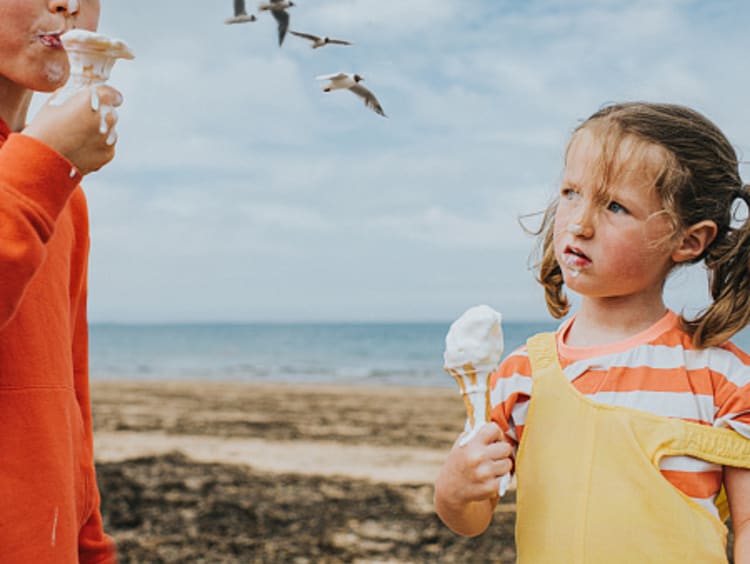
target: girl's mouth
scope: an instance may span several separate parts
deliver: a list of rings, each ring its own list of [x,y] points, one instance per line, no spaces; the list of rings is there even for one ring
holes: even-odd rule
[[[575,269],[580,269],[589,266],[592,262],[590,258],[585,253],[579,249],[574,247],[569,246],[565,248],[563,255],[563,262],[568,266]]]
[[[61,32],[45,32],[39,34],[38,37],[41,43],[45,46],[54,49],[64,49],[63,44],[60,38]]]

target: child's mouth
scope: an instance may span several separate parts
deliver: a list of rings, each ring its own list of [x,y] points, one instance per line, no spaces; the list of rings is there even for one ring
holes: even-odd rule
[[[591,259],[582,251],[574,247],[567,246],[563,254],[563,261],[567,266],[578,269],[588,266],[592,263]]]
[[[62,35],[58,32],[51,32],[49,33],[42,33],[38,35],[40,42],[45,46],[54,49],[63,49],[63,45],[59,35]]]

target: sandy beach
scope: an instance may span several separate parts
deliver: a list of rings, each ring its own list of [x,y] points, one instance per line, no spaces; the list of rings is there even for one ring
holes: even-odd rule
[[[456,389],[206,383],[202,382],[131,382],[97,381],[92,384],[97,465],[106,529],[118,542],[121,562],[514,562],[513,529],[515,507],[512,492],[501,502],[490,530],[470,540],[453,534],[436,518],[432,506],[432,484],[444,456],[463,425],[466,412]]]

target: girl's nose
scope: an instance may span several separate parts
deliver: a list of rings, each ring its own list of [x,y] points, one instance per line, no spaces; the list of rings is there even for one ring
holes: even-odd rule
[[[57,13],[63,13],[67,15],[74,15],[78,13],[79,9],[79,0],[50,0],[49,5],[49,11]]]
[[[589,238],[593,236],[594,231],[592,226],[590,222],[582,223],[584,222],[574,222],[567,225],[566,230],[573,235],[578,237]]]
[[[589,238],[593,236],[594,232],[594,221],[593,217],[594,211],[591,205],[584,205],[578,214],[574,214],[566,228],[567,231],[577,237]]]

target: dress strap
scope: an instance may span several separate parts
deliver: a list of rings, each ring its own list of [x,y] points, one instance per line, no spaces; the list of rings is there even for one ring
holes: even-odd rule
[[[720,428],[683,421],[685,432],[681,439],[677,440],[663,450],[663,454],[681,454],[693,456],[726,466],[735,466],[750,469],[750,440],[731,429]]]
[[[557,361],[556,336],[555,332],[547,332],[535,335],[527,340],[527,348],[532,369],[532,374],[540,370],[546,369],[552,365]]]

